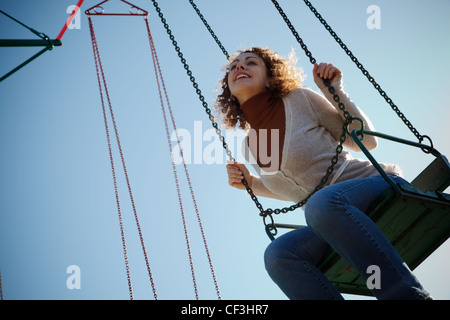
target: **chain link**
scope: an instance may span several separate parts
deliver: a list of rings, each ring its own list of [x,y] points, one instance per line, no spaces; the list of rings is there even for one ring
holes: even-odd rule
[[[103,96],[102,81],[105,88],[105,93],[109,106],[110,104],[110,100],[103,69],[100,55],[96,38],[92,21],[90,16],[88,16],[89,25],[94,56],[94,60],[96,69],[102,108],[105,127],[108,147],[110,158],[114,186],[119,220],[124,256],[130,299],[134,300],[133,294],[130,271],[125,236],[124,231],[122,214],[120,204],[118,188],[114,160],[112,151],[110,134],[107,117],[104,95]]]
[[[392,109],[404,123],[408,128],[416,137],[420,143],[426,137],[432,145],[431,139],[426,136],[422,136],[418,131],[400,110],[397,106],[381,87],[348,48],[341,39],[326,21],[318,12],[311,2],[307,0],[303,0],[307,6],[313,13],[325,28],[355,64],[359,68],[363,74],[391,107]]]
[[[227,58],[228,60],[230,57],[227,51],[218,38],[210,26],[207,22],[203,15],[200,11],[196,5],[193,0],[189,0],[190,3],[196,12],[207,29],[210,33],[213,38],[218,45],[219,47]]]
[[[331,160],[331,163],[321,181],[307,197],[301,201],[293,205],[279,209],[264,209],[245,178],[243,178],[242,182],[251,198],[254,202],[259,211],[264,223],[269,229],[272,235],[276,235],[277,231],[272,214],[276,214],[285,213],[296,210],[300,207],[304,206],[311,196],[319,190],[323,188],[332,173],[340,155],[343,149],[343,145],[346,139],[348,126],[355,118],[346,110],[345,105],[341,101],[333,86],[330,85],[329,81],[324,80],[324,83],[327,87],[333,98],[338,104],[339,109],[342,111],[345,119],[342,131],[336,151],[336,153]],[[176,51],[205,110],[208,115],[213,127],[214,127],[230,160],[235,161],[221,132],[203,96],[181,51],[162,13],[156,0],[152,0],[153,4]],[[305,44],[276,0],[271,0],[275,6],[312,64],[316,64],[316,60]],[[229,57],[227,52],[215,35],[196,5],[190,0],[190,2],[205,25],[227,58]]]
[[[333,96],[334,101],[338,102],[338,107],[342,112],[345,119],[343,124],[342,131],[335,154],[331,160],[331,164],[327,169],[325,174],[322,178],[320,182],[308,196],[301,201],[291,206],[280,209],[274,209],[276,210],[268,209],[260,214],[264,217],[267,215],[285,213],[295,210],[305,205],[310,198],[318,191],[324,187],[333,171],[336,164],[337,164],[339,157],[343,150],[343,145],[347,136],[347,127],[355,118],[347,111],[345,105],[340,100],[340,98],[335,89],[330,83],[328,79],[323,81],[329,91]],[[316,60],[311,53],[279,4],[276,0],[272,0],[272,2],[301,47],[305,54],[310,59],[311,64],[315,64]],[[272,219],[272,225],[267,226],[265,218],[264,222],[274,236],[278,233]]]
[[[307,47],[300,36],[299,35],[279,4],[276,0],[272,1],[272,2],[275,6],[281,16],[296,39],[297,41],[300,45],[305,54],[309,59],[312,65],[316,63],[316,59],[312,56],[312,54]]]
[[[170,153],[172,155],[172,147],[170,141],[168,122],[168,118],[164,106],[164,100],[162,94],[161,87],[164,92],[164,96],[167,103],[167,107],[173,128],[177,133],[177,128],[174,117],[167,90],[160,65],[158,56],[151,32],[147,17],[145,17],[145,21],[149,39],[157,84],[160,97],[161,105]],[[217,295],[219,300],[221,300],[220,292],[207,242],[199,212],[189,173],[182,150],[180,150],[187,181],[191,195],[199,226],[209,264]],[[185,216],[182,203],[177,172],[175,165],[172,163],[176,183],[185,235],[192,275],[193,278],[195,295],[198,301],[198,292],[193,263],[189,242],[189,238],[187,230]],[[176,134],[178,143],[180,143],[178,134]]]
[[[177,43],[167,22],[156,0],[152,0],[153,4],[164,27],[171,41],[174,48],[177,53],[179,58],[185,69],[202,105],[210,120],[212,125],[215,130],[230,161],[235,161],[235,160],[231,153],[220,128],[219,128],[217,123],[201,91],[198,87],[198,85],[182,53],[180,48]],[[262,206],[253,191],[248,184],[245,178],[242,181],[247,191],[258,208],[262,214],[264,210]]]

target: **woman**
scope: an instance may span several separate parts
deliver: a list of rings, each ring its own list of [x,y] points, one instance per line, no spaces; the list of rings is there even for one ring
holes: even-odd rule
[[[325,97],[301,85],[302,76],[288,60],[283,60],[273,51],[257,47],[244,51],[239,51],[233,56],[222,81],[216,107],[221,114],[227,127],[239,127],[248,131],[244,144],[246,159],[253,165],[259,176],[252,175],[244,164],[228,162],[227,169],[229,184],[237,189],[246,189],[241,182],[245,176],[255,195],[296,202],[303,200],[319,183],[335,154],[344,121],[344,117],[322,81],[328,79],[352,116],[362,119],[365,129],[373,130],[373,126],[365,114],[351,101],[343,90],[341,71],[330,63],[315,64],[313,69],[314,81]],[[368,160],[353,159],[351,154],[344,149],[327,184],[310,198],[305,207],[305,216],[308,227],[295,230],[280,236],[269,245],[265,253],[265,264],[270,277],[290,299],[343,299],[337,290],[316,266],[330,245],[344,258],[367,280],[367,267],[375,265],[380,269],[381,286],[371,290],[377,299],[431,299],[389,242],[377,227],[365,214],[371,202],[378,198],[388,185]],[[400,169],[394,165],[382,164],[383,169],[397,182],[405,182],[401,177]],[[369,150],[377,147],[376,137],[366,136],[362,141]],[[354,151],[361,151],[352,139],[347,139],[343,146]],[[356,121],[349,126],[350,131],[362,124]]]

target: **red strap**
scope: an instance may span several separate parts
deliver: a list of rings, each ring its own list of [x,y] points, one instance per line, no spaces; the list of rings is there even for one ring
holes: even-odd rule
[[[75,8],[72,13],[67,20],[60,32],[56,39],[60,41],[62,37],[66,31],[68,26],[72,21],[79,9],[84,1],[85,0],[79,0]]]

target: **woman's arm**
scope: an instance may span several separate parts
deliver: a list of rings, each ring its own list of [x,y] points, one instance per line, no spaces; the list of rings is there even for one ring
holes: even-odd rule
[[[342,131],[342,126],[345,119],[343,112],[339,109],[338,104],[333,98],[333,96],[323,82],[324,79],[328,79],[340,97],[340,101],[345,105],[347,111],[354,117],[360,118],[364,123],[364,129],[371,131],[375,130],[373,125],[367,116],[348,96],[343,90],[342,85],[342,72],[331,64],[321,63],[320,65],[315,64],[313,71],[315,83],[323,93],[327,99],[326,100],[319,96],[315,98],[316,110],[318,114],[320,124],[326,128],[338,142]],[[377,139],[373,136],[366,135],[362,142],[367,149],[371,150],[377,148]],[[343,146],[355,151],[361,151],[360,149],[352,139],[347,139]],[[349,132],[361,128],[361,123],[355,120],[349,127]]]
[[[228,163],[226,167],[228,175],[228,179],[229,185],[238,189],[242,190],[246,190],[245,186],[242,183],[242,179],[245,177],[250,187],[255,195],[286,201],[290,201],[289,200],[280,195],[274,193],[267,189],[262,182],[260,178],[250,174],[249,170],[247,169],[245,165],[241,163],[233,162],[228,161]]]

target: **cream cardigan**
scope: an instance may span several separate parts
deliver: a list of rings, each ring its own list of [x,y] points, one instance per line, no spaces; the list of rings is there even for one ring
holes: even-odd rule
[[[260,177],[253,177],[252,188],[256,195],[260,195],[299,202],[305,198],[319,184],[336,152],[337,142],[342,132],[343,118],[342,112],[337,109],[338,105],[327,90],[323,90],[326,99],[309,88],[303,87],[290,92],[283,98],[286,120],[286,126],[282,160],[280,170],[269,172],[265,171],[258,166],[248,146],[248,137],[244,139],[243,150],[245,159],[252,164]],[[369,161],[354,158],[345,148],[341,154],[333,172],[325,186],[350,179],[373,176],[379,173]],[[370,121],[367,117],[354,103],[343,90],[339,83],[333,85],[349,113],[363,120],[367,130],[374,130]],[[401,175],[400,169],[395,165],[380,164],[387,173]],[[367,136],[363,141],[368,149],[376,148],[376,138]],[[344,146],[355,151],[361,151],[350,137],[347,137]],[[355,123],[355,127],[361,124]]]

